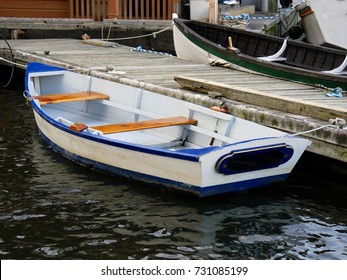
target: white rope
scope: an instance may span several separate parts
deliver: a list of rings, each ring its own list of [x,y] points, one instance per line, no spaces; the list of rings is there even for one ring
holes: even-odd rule
[[[339,128],[335,125],[334,125],[328,124],[330,125],[325,125],[317,128],[302,132],[294,133],[296,134],[291,134],[290,137],[294,137],[299,135],[306,134],[322,129],[328,127]]]
[[[299,135],[311,133],[315,131],[317,131],[328,127],[340,129],[344,129],[345,126],[346,128],[346,122],[345,120],[340,118],[335,118],[337,119],[331,119],[329,120],[329,124],[321,126],[317,128],[312,129],[307,131],[300,132],[293,134],[289,135],[290,137],[294,137]]]
[[[28,66],[14,62],[11,61],[4,58],[0,57],[0,61],[3,61],[9,64],[15,65],[16,66],[20,66],[24,68],[28,68],[26,67]]]
[[[107,39],[104,41],[118,41],[123,40],[134,39],[146,37],[153,36],[155,38],[157,34],[159,34],[168,30],[172,28],[173,23],[172,21],[171,25],[161,30],[153,32],[149,34],[142,35],[129,37],[117,38],[108,38],[110,34],[111,28],[113,26],[110,26]]]

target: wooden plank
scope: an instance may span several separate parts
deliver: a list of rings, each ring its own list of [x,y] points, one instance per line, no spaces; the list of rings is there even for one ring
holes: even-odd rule
[[[128,2],[127,1],[123,1],[123,17],[121,18],[127,19],[128,17],[128,11],[127,4]]]
[[[188,119],[184,117],[179,116],[177,117],[172,117],[159,119],[155,119],[135,122],[122,123],[116,124],[112,124],[97,126],[92,127],[93,129],[98,130],[106,134],[125,132],[148,129],[153,128],[158,128],[171,126],[182,125],[197,125],[197,120],[192,119]]]
[[[79,3],[80,5],[79,0],[75,0],[75,10],[74,15],[77,19],[78,17],[79,19],[80,15]]]
[[[100,0],[96,0],[96,5],[95,3],[96,7],[96,14],[95,19],[98,21],[100,21],[101,16],[100,15],[101,11],[100,10]]]
[[[53,94],[49,94],[41,96],[35,96],[34,99],[38,100],[42,106],[43,105],[50,104],[67,102],[82,101],[92,100],[109,99],[109,96],[101,93],[89,91],[84,91],[86,92],[67,93]]]
[[[113,1],[109,1],[108,6],[108,13],[107,18],[110,19],[115,19],[119,17],[119,8],[120,0],[115,0]]]
[[[91,7],[91,18],[95,19],[96,17],[96,13],[95,8],[96,10],[95,4],[95,0],[92,0]]]
[[[131,1],[126,1],[124,2],[128,2],[129,7],[128,14],[128,18],[131,19],[133,18],[133,2]]]
[[[43,12],[45,16],[47,18],[68,18],[69,14],[68,10],[49,10],[39,11],[32,9],[23,9],[19,8],[21,9],[0,10],[0,17],[14,17],[31,18],[38,17],[42,15]],[[27,25],[24,26],[27,27]]]
[[[68,9],[68,5],[67,0],[53,0],[49,1],[35,0],[12,0],[10,1],[0,1],[0,9],[6,10],[11,9],[23,9],[23,10],[27,9],[34,10],[34,9],[42,12],[44,10],[66,10]]]
[[[90,9],[91,5],[90,0],[86,0],[86,13],[85,14],[86,18],[89,18],[90,16]]]
[[[84,0],[83,2],[82,0],[80,4],[81,6],[81,17],[84,18],[86,17],[85,4]]]
[[[103,0],[102,7],[102,20],[106,19],[107,17],[107,15],[106,12],[107,14],[106,9],[107,11],[106,7],[107,5],[106,0]]]
[[[159,1],[158,0],[156,4],[157,6],[156,17],[155,15],[154,19],[161,19],[161,13],[160,15],[161,9],[161,2]]]
[[[140,18],[144,19],[145,17],[144,0],[141,0],[140,7]]]
[[[150,18],[150,8],[151,4],[150,6],[150,0],[146,0],[146,13],[145,18],[148,19]]]
[[[134,17],[135,15],[135,19],[139,19],[139,1],[135,1],[135,6],[134,10],[135,14]]]
[[[200,79],[182,76],[175,76],[174,80],[181,86],[188,89],[205,93],[213,92],[217,92],[229,99],[235,100],[255,105],[277,110],[284,112],[296,114],[323,120],[328,121],[329,119],[333,119],[337,117],[347,119],[347,110],[340,107],[337,107],[325,104],[317,103],[301,99],[296,99],[288,97],[271,94],[252,89],[221,83]]]
[[[69,0],[69,14],[70,18],[73,18],[74,16],[74,0]]]
[[[151,14],[150,19],[155,19],[155,0],[152,0],[152,6],[151,4],[152,9],[151,10]]]

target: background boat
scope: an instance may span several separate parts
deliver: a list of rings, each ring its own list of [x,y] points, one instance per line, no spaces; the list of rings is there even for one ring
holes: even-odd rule
[[[330,88],[339,87],[347,91],[347,77],[345,69],[347,65],[347,52],[343,51],[304,43],[288,39],[257,33],[251,31],[197,21],[174,18],[174,38],[175,50],[178,57],[190,61],[208,64],[217,62],[230,63],[239,69],[247,69],[260,73],[293,81],[301,82],[314,85],[320,84]]]

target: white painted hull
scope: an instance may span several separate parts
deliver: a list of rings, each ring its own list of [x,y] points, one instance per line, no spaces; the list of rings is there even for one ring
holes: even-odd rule
[[[89,101],[85,104],[62,105],[40,106],[37,101],[30,99],[34,110],[35,120],[43,138],[57,151],[67,157],[79,163],[101,171],[120,175],[178,190],[186,191],[199,196],[206,196],[258,187],[275,181],[284,180],[289,174],[309,143],[309,141],[295,137],[289,137],[284,133],[210,110],[178,100],[114,83],[69,72],[69,73],[58,78],[61,81],[72,76],[74,81],[73,85],[79,84],[83,81],[88,81],[92,90],[113,92],[122,88],[124,95],[110,95],[110,102],[105,105],[101,102],[95,104]],[[180,128],[174,127],[166,129],[165,135],[161,135],[161,130],[146,132],[116,133],[109,136],[96,134],[88,131],[78,132],[71,130],[60,118],[73,118],[79,122],[83,120],[91,124],[109,121],[116,111],[113,107],[115,100],[124,104],[134,103],[130,96],[136,96],[140,91],[142,96],[141,107],[149,109],[156,98],[160,98],[161,106],[154,106],[154,110],[170,113],[188,113],[187,106],[195,109],[193,117],[198,119],[197,128],[189,127],[183,129],[206,131],[210,127],[212,133],[216,130],[216,124],[227,132],[218,140],[217,134],[212,134],[213,139],[207,135],[198,136],[203,132],[189,132],[186,143],[177,147],[164,148],[162,142],[158,148],[158,139],[167,140],[171,134],[176,138],[177,130],[181,134]],[[248,172],[238,172],[232,175],[224,174],[216,167],[216,163],[225,157],[244,150],[253,149],[260,151],[277,145],[291,147],[293,153],[289,160],[284,160],[279,166],[271,168],[262,168]],[[47,76],[35,77],[36,73],[32,77],[28,76],[28,90],[31,96],[42,94],[45,89],[52,88],[54,77]],[[238,128],[245,127],[248,135],[239,134]],[[229,123],[235,130],[228,130],[225,125]],[[216,146],[210,146],[211,140],[215,142]],[[202,146],[204,142],[209,143],[206,147]],[[102,112],[97,106],[103,106]],[[128,118],[127,112],[123,118]],[[149,138],[153,143],[148,143]]]
[[[238,65],[225,60],[209,52],[195,44],[192,41],[188,40],[176,26],[177,25],[173,25],[174,46],[175,48],[176,56],[181,59],[189,61],[195,63],[200,63],[209,65],[214,63],[218,63],[222,64],[226,63],[232,68],[236,70],[246,71],[249,72],[253,72],[252,70],[239,66]]]
[[[174,43],[175,51],[178,58],[196,63],[209,64],[217,59],[220,61],[224,61],[223,60],[206,51],[195,44],[188,40],[187,39],[175,25],[173,25],[173,29]]]

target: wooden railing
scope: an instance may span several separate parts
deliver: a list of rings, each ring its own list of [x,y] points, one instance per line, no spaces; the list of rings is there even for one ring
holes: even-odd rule
[[[110,19],[145,19],[166,20],[170,20],[175,9],[175,6],[181,5],[181,0],[69,0],[70,18],[91,18],[99,21],[107,18]]]
[[[70,17],[73,18],[91,18],[98,21],[102,20],[106,18],[107,18],[107,2],[113,0],[69,0],[69,5]]]
[[[114,2],[114,15],[110,9],[109,14],[109,18],[128,19],[153,19],[162,20],[171,19],[175,0],[110,0],[110,7],[111,9],[111,2]]]

